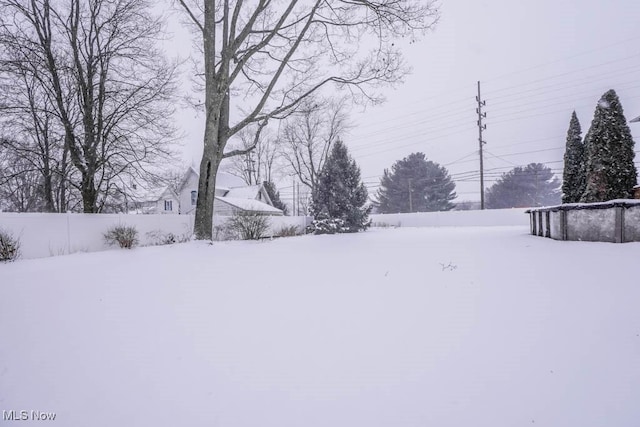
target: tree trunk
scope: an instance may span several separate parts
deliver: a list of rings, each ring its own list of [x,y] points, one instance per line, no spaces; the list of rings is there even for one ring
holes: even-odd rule
[[[83,202],[83,213],[97,213],[97,192],[95,188],[94,181],[94,174],[89,174],[87,175],[83,175],[81,193],[82,198]]]
[[[219,122],[216,120],[211,120],[206,123],[204,139],[204,149],[200,167],[200,173],[194,225],[194,233],[197,240],[212,240],[213,236],[213,208],[215,197],[215,187],[216,177],[221,158],[218,154],[218,144]]]
[[[69,148],[65,145],[63,148],[63,153],[61,163],[58,172],[60,175],[59,179],[60,179],[58,191],[58,207],[57,212],[63,213],[68,210],[67,201],[67,192],[66,188],[67,180],[67,159]]]
[[[52,178],[52,174],[48,167],[46,167],[43,175],[43,187],[45,206],[45,212],[56,212],[54,200]]]

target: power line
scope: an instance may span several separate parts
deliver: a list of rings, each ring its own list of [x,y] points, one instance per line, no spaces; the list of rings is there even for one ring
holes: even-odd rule
[[[606,72],[600,77],[596,78],[590,77],[586,77],[575,79],[571,79],[570,83],[573,83],[581,81],[581,83],[568,85],[564,81],[545,86],[528,89],[522,91],[494,97],[489,97],[490,101],[492,101],[492,105],[501,105],[514,102],[521,102],[522,98],[521,95],[539,92],[541,93],[530,95],[536,97],[552,92],[557,93],[558,89],[563,90],[579,87],[583,87],[586,83],[591,83],[602,80],[611,80],[611,77],[620,75],[624,75],[636,73],[640,67],[639,65],[634,65],[633,67],[625,68],[623,73],[618,73]],[[634,83],[638,80],[634,80],[629,82],[623,82],[618,84]],[[493,103],[496,99],[498,102]],[[501,99],[506,99],[502,101],[499,101]]]
[[[429,144],[434,141],[450,136],[459,134],[471,130],[475,128],[474,126],[470,128],[465,128],[459,131],[433,137],[429,137],[427,141],[423,141],[395,146],[388,149],[383,150],[371,153],[369,153],[358,156],[358,158],[362,158],[387,152],[420,144]]]
[[[589,96],[575,99],[569,99],[565,98],[564,102],[558,102],[550,104],[546,104],[541,106],[517,111],[512,111],[504,115],[500,115],[493,117],[498,119],[532,111],[534,111],[562,105],[566,105],[573,102],[577,101],[588,100],[593,100],[593,97]],[[573,108],[577,107],[593,105],[584,103],[576,106],[574,104]],[[630,89],[640,88],[640,84],[638,84],[633,87],[629,88]],[[632,99],[636,97],[631,97],[626,99]]]
[[[523,69],[512,71],[502,75],[495,77],[491,79],[485,79],[485,82],[489,82],[501,79],[508,76],[525,72],[544,67],[550,65],[562,62],[566,62],[567,60],[572,59],[591,53],[607,49],[611,47],[623,44],[640,39],[640,37],[633,37],[631,38],[615,42],[607,45],[592,49],[580,52],[571,56],[559,58],[555,60],[540,64],[536,65]]]
[[[597,68],[619,62],[622,62],[630,59],[634,59],[640,57],[640,53],[636,53],[636,54],[622,58],[612,60],[586,67],[583,67],[566,72],[547,77],[542,78],[531,81],[525,84],[537,83],[544,81],[551,80],[573,74],[577,72],[583,71],[591,69]],[[501,92],[520,87],[523,85],[522,84],[518,85],[509,86],[504,88],[494,90],[494,92]]]

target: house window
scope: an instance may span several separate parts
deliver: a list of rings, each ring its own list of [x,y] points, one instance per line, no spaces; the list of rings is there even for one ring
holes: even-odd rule
[[[197,191],[191,191],[191,203],[192,205],[196,205],[197,199]]]
[[[165,200],[164,203],[164,210],[167,211],[172,211],[172,201],[170,200]]]

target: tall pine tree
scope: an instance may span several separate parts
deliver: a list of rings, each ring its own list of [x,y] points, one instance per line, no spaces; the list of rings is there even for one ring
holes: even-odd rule
[[[436,211],[449,211],[455,206],[451,201],[456,197],[455,184],[450,177],[447,169],[434,162],[427,160],[423,153],[418,152],[411,154],[403,159],[396,162],[392,165],[391,172],[385,169],[377,195],[378,201],[377,205],[381,213],[427,212]]]
[[[341,220],[344,225],[339,231],[355,232],[366,229],[370,222],[368,218],[371,207],[366,205],[368,194],[367,189],[361,181],[360,170],[356,163],[349,154],[347,148],[339,139],[334,144],[332,150],[319,175],[317,184],[312,196],[312,203],[311,212],[315,219],[327,218],[333,220]]]
[[[580,202],[602,202],[615,199],[632,198],[633,187],[637,184],[637,171],[634,164],[634,142],[618,97],[614,90],[610,90],[601,97],[595,110],[593,121],[585,139],[587,159],[586,172],[586,187]]]
[[[586,187],[586,169],[585,148],[582,140],[581,131],[581,127],[575,111],[572,114],[566,140],[566,147],[564,157],[564,168],[562,190],[562,203],[575,203],[579,202]]]

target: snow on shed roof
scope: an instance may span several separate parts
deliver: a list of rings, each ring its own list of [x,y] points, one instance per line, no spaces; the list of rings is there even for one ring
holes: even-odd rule
[[[629,121],[631,122],[640,122],[640,116],[639,116],[635,118],[631,120]]]
[[[281,215],[284,213],[279,209],[257,200],[252,199],[229,197],[216,197],[216,201],[220,201],[245,211],[253,211],[257,212],[277,215]]]

